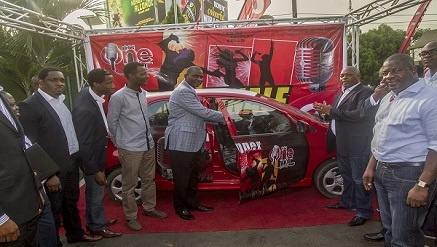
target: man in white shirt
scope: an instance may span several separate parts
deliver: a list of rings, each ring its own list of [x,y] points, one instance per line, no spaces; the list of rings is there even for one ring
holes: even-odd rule
[[[71,243],[82,241],[89,242],[98,240],[102,238],[101,236],[90,236],[85,234],[82,227],[77,205],[80,193],[79,188],[78,154],[79,146],[73,124],[71,113],[67,107],[62,101],[66,98],[63,94],[65,83],[65,79],[63,74],[58,68],[44,68],[39,72],[38,77],[40,81],[38,90],[31,96],[24,101],[19,103],[20,111],[20,121],[23,126],[26,136],[34,143],[38,143],[51,158],[57,163],[60,168],[59,174],[48,178],[45,184],[48,197],[49,197],[58,235],[58,246],[63,246],[59,239],[60,216],[62,213],[63,224],[66,231],[67,242]]]
[[[89,86],[82,89],[75,100],[72,113],[73,121],[79,143],[79,151],[86,184],[85,196],[86,200],[86,210],[85,214],[86,222],[86,227],[92,235],[98,235],[105,238],[109,238],[121,236],[121,233],[116,233],[111,231],[106,227],[115,223],[118,219],[106,220],[105,212],[103,202],[105,190],[106,178],[104,172],[106,163],[109,132],[104,108],[103,104],[106,100],[102,96],[111,94],[114,90],[115,86],[113,81],[113,77],[109,71],[98,68],[90,71],[87,77]]]

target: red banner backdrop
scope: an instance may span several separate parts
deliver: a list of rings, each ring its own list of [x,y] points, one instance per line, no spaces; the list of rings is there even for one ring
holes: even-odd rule
[[[339,90],[341,86],[338,79],[343,63],[344,24],[313,24],[309,25],[293,25],[244,28],[186,30],[102,35],[90,35],[90,48],[93,66],[108,69],[113,73],[117,88],[122,87],[126,81],[123,74],[123,66],[130,61],[136,61],[146,65],[151,76],[146,87],[147,91],[168,91],[183,80],[184,71],[190,66],[195,65],[202,67],[206,75],[202,87],[206,88],[215,87],[226,87],[246,89],[261,93],[306,110],[316,100],[331,103],[334,96]]]

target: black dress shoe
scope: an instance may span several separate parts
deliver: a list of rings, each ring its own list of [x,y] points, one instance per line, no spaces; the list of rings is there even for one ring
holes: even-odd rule
[[[179,210],[175,212],[177,213],[175,214],[179,215],[179,217],[185,220],[194,220],[194,216],[187,210]]]
[[[357,216],[356,216],[347,224],[350,226],[357,226],[362,225],[368,220],[361,217]]]
[[[68,243],[85,242],[92,242],[97,241],[102,239],[102,236],[92,236],[85,234],[81,237],[67,237],[67,241]]]
[[[378,233],[369,233],[364,235],[364,239],[370,241],[383,241],[384,239],[384,235],[380,232],[376,232]]]
[[[339,203],[335,203],[337,204],[326,204],[326,207],[332,209],[347,209],[347,208],[343,206]]]
[[[118,223],[118,219],[112,219],[110,220],[106,220],[105,225],[107,227],[112,225],[116,223],[117,221]]]
[[[90,231],[90,234],[93,236],[102,236],[104,238],[111,238],[118,237],[122,235],[121,233],[116,233],[111,231],[107,229],[102,229],[104,230],[96,231]]]
[[[215,209],[212,207],[206,206],[199,204],[199,205],[192,208],[192,210],[200,211],[203,212],[212,211]]]

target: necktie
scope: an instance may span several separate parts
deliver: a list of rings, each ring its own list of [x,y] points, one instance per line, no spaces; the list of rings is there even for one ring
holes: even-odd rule
[[[0,103],[0,109],[1,111],[4,115],[9,120],[16,130],[18,130],[17,127],[17,126],[12,116],[11,117],[11,113],[7,110],[5,103],[5,101],[2,101],[1,105]],[[3,96],[0,96],[1,98],[0,100],[4,99],[3,98]]]
[[[391,95],[390,100],[389,98],[389,102],[392,102],[394,100],[395,96],[396,95]]]

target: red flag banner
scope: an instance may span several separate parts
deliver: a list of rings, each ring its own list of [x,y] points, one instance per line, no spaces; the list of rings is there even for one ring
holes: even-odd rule
[[[427,8],[431,1],[431,0],[424,2],[420,5],[415,13],[412,18],[407,29],[405,39],[404,37],[403,43],[402,43],[398,52],[401,53],[405,53],[411,42],[423,17],[424,13],[426,12]]]
[[[238,20],[242,20],[259,19],[265,12],[271,3],[271,0],[246,0],[241,10],[239,15]]]

